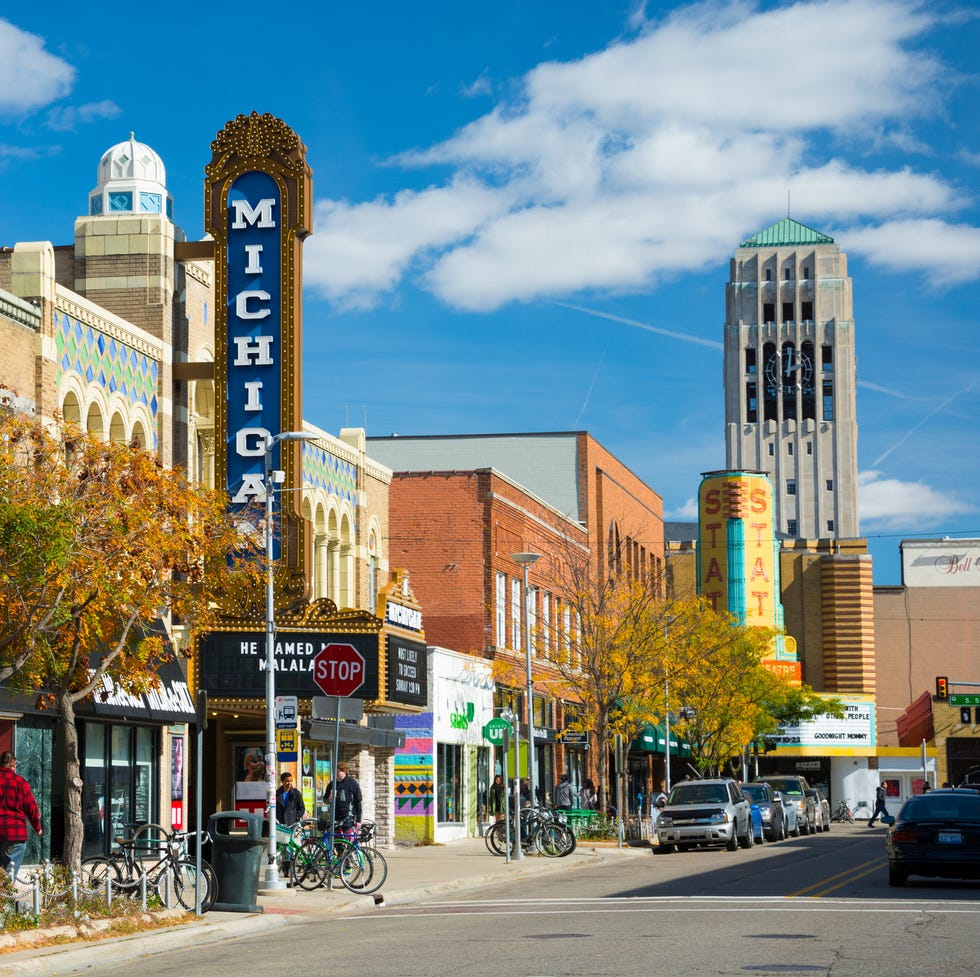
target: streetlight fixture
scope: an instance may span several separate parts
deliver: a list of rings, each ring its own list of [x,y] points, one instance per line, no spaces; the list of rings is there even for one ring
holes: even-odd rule
[[[286,885],[279,877],[277,861],[276,812],[276,766],[277,750],[275,734],[275,627],[273,545],[274,486],[286,480],[284,471],[272,469],[272,450],[280,442],[314,440],[316,435],[299,431],[288,431],[267,438],[264,460],[266,580],[266,786],[267,817],[269,826],[268,861],[264,884],[265,889],[278,890],[285,889]]]
[[[537,802],[536,783],[533,705],[532,670],[530,637],[528,622],[528,578],[529,568],[539,559],[541,554],[529,552],[511,554],[514,561],[523,566],[523,592],[522,627],[525,650],[526,672],[528,775],[530,796],[532,805]]]

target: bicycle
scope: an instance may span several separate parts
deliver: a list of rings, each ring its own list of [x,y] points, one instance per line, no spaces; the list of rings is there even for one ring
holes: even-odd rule
[[[198,832],[170,831],[158,824],[130,824],[123,826],[134,830],[132,836],[114,839],[118,847],[107,856],[97,856],[82,861],[82,872],[88,888],[103,888],[108,877],[111,887],[132,898],[144,888],[162,898],[166,878],[171,880],[174,894],[183,909],[192,910],[196,907],[198,873],[196,860],[188,855],[187,847],[189,839],[197,837]],[[201,912],[207,912],[217,899],[218,885],[216,876],[210,864],[202,858],[200,878]],[[204,830],[201,837],[205,843],[211,839]]]
[[[838,823],[854,823],[854,818],[853,814],[846,801],[842,800],[838,802],[831,815],[831,822]]]
[[[375,828],[374,822],[363,822],[360,833],[356,833],[347,824],[337,823],[331,831],[326,821],[321,819],[301,822],[298,833],[303,840],[292,844],[293,858],[291,878],[296,885],[308,890],[322,886],[331,877],[337,877],[348,890],[361,894],[370,894],[380,888],[387,876],[387,862],[376,848],[365,843],[374,838]]]
[[[551,857],[563,857],[569,854],[575,849],[577,842],[574,834],[568,826],[565,816],[546,807],[540,808],[524,808],[521,812],[521,849],[526,852],[535,849],[541,854]],[[493,824],[485,834],[485,843],[491,854],[503,856],[506,851],[506,831],[505,822],[501,821]],[[513,818],[511,816],[510,827],[512,843],[515,835]]]

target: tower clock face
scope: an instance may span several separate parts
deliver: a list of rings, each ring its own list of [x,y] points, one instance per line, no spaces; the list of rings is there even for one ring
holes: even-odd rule
[[[809,355],[799,350],[788,349],[781,354],[777,352],[770,356],[765,365],[766,378],[772,386],[780,386],[784,387],[797,385],[806,390],[812,389],[813,381],[813,364]]]

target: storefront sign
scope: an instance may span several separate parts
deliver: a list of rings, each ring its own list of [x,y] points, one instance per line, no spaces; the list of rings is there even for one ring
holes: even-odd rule
[[[902,583],[908,587],[980,587],[980,539],[945,539],[940,540],[906,541],[901,542],[902,572]]]
[[[389,598],[385,605],[385,623],[418,632],[423,630],[421,610],[398,603]]]
[[[389,634],[387,638],[386,661],[387,699],[394,703],[422,707],[427,705],[428,692],[427,677],[427,646],[419,642]]]
[[[157,689],[142,693],[127,692],[107,676],[103,677],[101,688],[93,693],[92,705],[95,713],[100,716],[167,723],[193,723],[196,718],[194,704],[189,692],[187,682],[177,661],[170,661],[161,665],[157,670],[159,685]]]

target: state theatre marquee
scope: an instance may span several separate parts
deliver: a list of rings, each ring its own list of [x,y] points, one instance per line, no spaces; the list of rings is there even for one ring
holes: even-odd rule
[[[845,712],[842,718],[819,716],[808,722],[797,725],[781,727],[777,733],[768,738],[776,743],[778,755],[874,755],[876,745],[875,728],[875,706],[873,696],[846,696],[835,696],[844,703]]]

